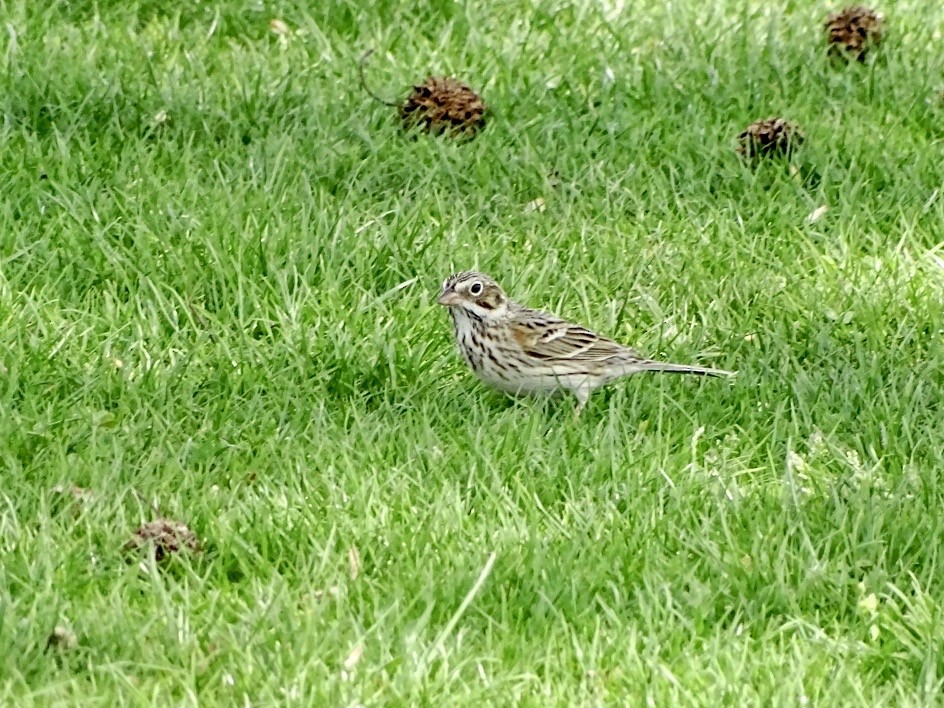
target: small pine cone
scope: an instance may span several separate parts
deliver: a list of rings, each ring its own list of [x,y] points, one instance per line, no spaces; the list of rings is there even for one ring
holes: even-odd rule
[[[141,525],[124,547],[126,551],[134,551],[143,548],[153,548],[155,560],[160,562],[183,549],[187,549],[193,552],[201,551],[197,538],[187,526],[179,522],[166,519],[159,519]]]
[[[863,6],[853,6],[828,16],[824,24],[827,31],[830,48],[830,52],[835,55],[845,52],[847,56],[864,61],[868,48],[878,44],[882,39],[884,24],[884,18],[870,9]]]
[[[405,129],[419,126],[434,134],[448,133],[455,137],[461,136],[472,137],[484,126],[485,105],[479,96],[466,85],[452,78],[442,77],[429,77],[424,83],[416,86],[401,108],[400,113]]]
[[[748,158],[769,157],[784,155],[788,155],[803,142],[804,136],[798,126],[784,119],[776,117],[772,117],[752,123],[738,135],[739,145],[738,152]]]

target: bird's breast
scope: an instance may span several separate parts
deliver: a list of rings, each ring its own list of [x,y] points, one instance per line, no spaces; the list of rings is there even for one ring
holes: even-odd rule
[[[473,370],[477,373],[481,372],[483,362],[482,337],[479,324],[465,313],[452,311],[452,315],[456,344],[462,356]]]

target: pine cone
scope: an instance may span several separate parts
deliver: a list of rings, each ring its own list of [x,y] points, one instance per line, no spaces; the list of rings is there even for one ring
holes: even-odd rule
[[[132,551],[144,548],[153,548],[155,560],[160,562],[171,555],[185,549],[196,552],[201,550],[196,536],[183,523],[166,519],[158,519],[141,525],[124,547],[126,551]]]
[[[863,6],[855,6],[846,8],[839,12],[829,15],[824,24],[827,31],[831,54],[836,55],[846,52],[846,56],[853,57],[860,61],[864,61],[868,48],[879,43],[882,39],[884,24],[884,18],[870,9]]]
[[[416,86],[401,108],[400,113],[405,129],[419,126],[434,134],[448,133],[455,137],[462,135],[473,137],[484,125],[485,105],[479,96],[466,85],[453,78],[441,77],[429,77],[424,83]]]
[[[784,155],[788,155],[803,142],[804,136],[798,126],[782,118],[772,117],[754,122],[738,135],[739,143],[738,152],[748,158],[769,157]]]

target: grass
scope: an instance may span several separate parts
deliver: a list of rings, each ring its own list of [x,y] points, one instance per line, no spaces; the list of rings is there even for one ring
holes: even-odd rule
[[[942,245],[944,10],[917,0],[887,4],[887,42],[868,63],[840,66],[825,59],[821,21],[832,5],[719,0],[709,3],[450,3],[153,2],[153,0],[1,3],[0,398],[0,609],[0,702],[22,704],[597,704],[921,704],[935,701],[944,681],[944,594],[937,565],[944,542],[944,275]],[[734,382],[640,375],[600,391],[577,421],[570,401],[515,402],[482,388],[458,360],[435,293],[448,273],[471,266],[489,271],[519,300],[561,312],[655,356],[739,370]],[[392,100],[429,72],[458,74],[481,92],[492,111],[485,133],[468,143],[401,135],[393,110],[371,101],[357,85],[356,59],[376,46],[367,75]],[[778,114],[800,123],[808,136],[791,169],[782,162],[751,169],[734,154],[734,136],[752,120]],[[183,520],[207,549],[163,567],[127,562],[120,549],[138,524],[160,514]],[[94,498],[73,508],[53,488],[73,484],[89,489]],[[75,632],[74,649],[46,650],[57,624]],[[292,30],[280,38],[268,26],[275,17]],[[806,216],[824,203],[830,210],[814,224]]]

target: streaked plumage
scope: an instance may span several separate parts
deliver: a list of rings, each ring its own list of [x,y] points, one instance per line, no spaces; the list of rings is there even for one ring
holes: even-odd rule
[[[668,363],[647,359],[631,349],[545,311],[534,310],[509,299],[493,278],[481,273],[469,271],[453,275],[444,282],[437,302],[449,308],[459,350],[476,375],[487,384],[511,394],[549,394],[563,389],[571,391],[578,399],[577,412],[581,410],[595,389],[620,377],[641,371],[653,371],[727,377],[731,372],[718,369]]]

